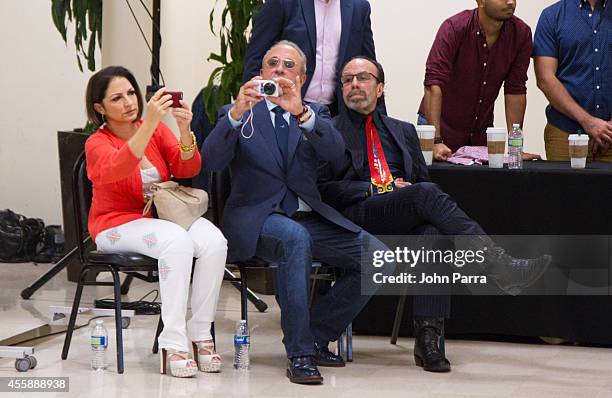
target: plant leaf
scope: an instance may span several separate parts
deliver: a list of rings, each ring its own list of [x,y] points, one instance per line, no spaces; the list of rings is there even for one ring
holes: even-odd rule
[[[83,72],[83,67],[79,56],[77,52],[77,56],[78,66],[80,71]]]
[[[81,57],[87,59],[88,70],[95,70],[95,52],[96,44],[101,48],[102,28],[102,15],[103,11],[102,0],[51,0],[52,15],[53,23],[65,42],[67,43],[67,23],[74,23],[75,27],[74,42],[77,54],[77,62],[79,70],[83,71],[83,67]]]
[[[96,35],[91,35],[90,38],[89,42],[87,58],[88,62],[88,69],[91,71],[95,71],[95,51],[96,39]]]
[[[57,29],[61,35],[64,42],[67,42],[67,36],[66,21],[67,17],[65,4],[66,0],[52,0],[52,16],[54,24]]]
[[[224,8],[221,13],[221,22],[217,32],[214,25],[215,13],[219,0],[216,0],[209,16],[210,31],[216,36],[218,31],[219,43],[219,53],[210,53],[208,60],[222,64],[213,70],[205,87],[202,92],[206,113],[212,123],[216,120],[217,110],[223,105],[231,102],[237,95],[241,86],[244,63],[244,58],[249,37],[249,27],[254,16],[264,2],[260,0],[226,0]]]

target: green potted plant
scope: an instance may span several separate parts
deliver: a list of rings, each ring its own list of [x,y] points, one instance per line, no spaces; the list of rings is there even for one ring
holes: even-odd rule
[[[232,101],[237,95],[242,84],[242,77],[244,66],[244,59],[248,40],[249,28],[254,15],[264,0],[227,0],[221,14],[221,25],[216,33],[214,25],[214,18],[217,2],[210,13],[209,22],[211,32],[220,38],[220,53],[211,53],[207,60],[222,64],[213,70],[206,85],[203,90],[203,99],[208,119],[214,123],[217,111],[220,107]]]

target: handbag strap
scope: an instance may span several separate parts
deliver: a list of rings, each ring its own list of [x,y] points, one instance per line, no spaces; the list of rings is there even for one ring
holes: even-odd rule
[[[180,186],[177,182],[171,180],[163,182],[157,183],[152,184],[151,188],[153,191],[157,189],[174,189]]]
[[[150,188],[151,192],[151,196],[150,196],[148,201],[147,201],[142,214],[145,215],[149,213],[154,202],[154,197],[157,191],[161,189],[173,189],[179,186],[179,184],[173,181],[168,181],[164,182],[158,183],[153,183]]]
[[[184,194],[185,195],[189,196],[194,199],[198,199],[198,196],[193,194],[188,190],[183,188],[186,188],[184,187],[179,185],[176,189],[169,190],[169,191],[172,195],[176,197],[178,191]]]
[[[142,216],[143,214],[143,216],[149,213],[153,204],[153,198],[154,192],[153,195],[149,197],[149,198],[143,210]]]

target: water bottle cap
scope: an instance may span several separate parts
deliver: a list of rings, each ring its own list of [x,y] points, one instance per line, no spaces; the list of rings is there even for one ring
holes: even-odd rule
[[[97,319],[99,320],[96,320],[96,324],[102,324],[105,322],[101,319]]]
[[[245,324],[248,322],[245,320],[240,320],[239,324],[240,323],[241,324]]]
[[[520,128],[520,124],[513,124],[513,128]]]

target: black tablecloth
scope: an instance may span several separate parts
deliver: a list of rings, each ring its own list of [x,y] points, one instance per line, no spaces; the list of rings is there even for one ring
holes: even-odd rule
[[[585,170],[572,170],[567,162],[538,162],[526,162],[523,170],[490,169],[486,166],[462,166],[436,162],[429,169],[431,179],[456,200],[458,204],[491,235],[612,235],[612,164],[595,162],[588,164]],[[612,296],[530,296],[520,297],[498,296],[455,296],[452,300],[452,315],[446,326],[447,333],[502,334],[520,336],[554,336],[573,341],[612,344]],[[374,297],[354,323],[354,330],[375,334],[390,334],[398,297]],[[412,308],[407,305],[400,334],[407,335],[411,334]]]

